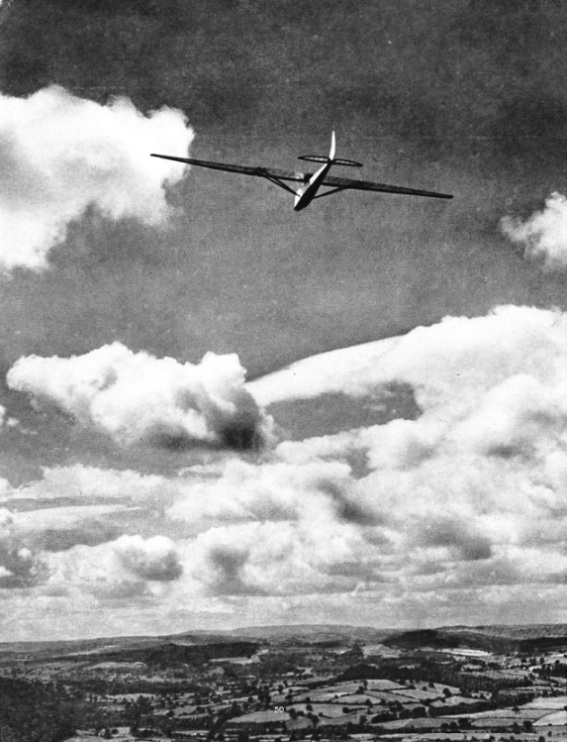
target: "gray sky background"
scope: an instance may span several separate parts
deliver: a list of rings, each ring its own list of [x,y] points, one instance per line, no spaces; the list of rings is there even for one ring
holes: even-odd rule
[[[467,536],[461,495],[470,486],[453,482],[457,507],[452,521],[442,520],[441,494],[430,507],[414,572],[448,575],[456,591],[450,596],[438,584],[416,587],[399,563],[415,511],[392,504],[397,520],[388,523],[367,501],[383,466],[405,470],[419,464],[376,463],[361,436],[324,453],[307,443],[356,429],[373,431],[386,450],[378,423],[426,420],[431,408],[422,393],[434,376],[447,392],[460,374],[473,378],[480,351],[491,357],[490,374],[497,374],[496,344],[446,355],[428,334],[410,357],[441,358],[433,369],[391,360],[392,371],[349,388],[357,363],[331,384],[323,367],[313,373],[322,380],[315,391],[298,393],[284,377],[261,376],[305,357],[399,335],[449,316],[481,319],[498,305],[532,306],[534,315],[505,315],[502,343],[537,315],[551,334],[553,326],[537,310],[553,309],[560,323],[565,304],[565,271],[542,269],[542,258],[528,259],[527,238],[508,239],[499,223],[505,215],[527,220],[554,191],[565,191],[567,80],[565,3],[553,0],[356,1],[273,0],[5,0],[0,11],[0,93],[21,100],[56,83],[78,98],[106,105],[116,96],[126,96],[143,115],[166,106],[183,112],[194,134],[190,155],[205,159],[297,169],[297,154],[327,152],[332,129],[336,130],[339,156],[364,161],[363,178],[455,194],[452,202],[350,192],[319,201],[298,215],[284,192],[261,180],[181,167],[166,195],[175,210],[160,226],[148,225],[138,212],[110,218],[93,205],[77,211],[39,269],[15,263],[0,277],[1,404],[5,410],[0,474],[5,478],[5,545],[2,549],[7,633],[15,637],[47,636],[73,605],[75,634],[129,631],[134,613],[140,631],[300,620],[356,620],[348,613],[352,593],[360,594],[362,622],[384,625],[498,620],[559,620],[554,608],[542,614],[533,583],[483,520]],[[147,430],[135,415],[155,391],[132,392],[142,371],[134,370],[108,408],[87,411],[74,395],[83,382],[79,370],[72,389],[61,382],[72,366],[31,366],[3,380],[20,357],[80,356],[115,342],[131,351],[198,365],[205,353],[236,354],[253,385],[229,382],[233,415],[207,389],[206,435],[175,421],[177,397],[152,396],[152,409],[172,403],[172,417]],[[522,475],[532,483],[542,472],[520,460],[526,451],[511,449],[492,472],[511,493]],[[10,210],[11,167],[21,175],[8,126],[0,124],[1,193]],[[510,376],[531,373],[530,348],[519,342],[510,351]],[[267,583],[283,552],[290,572],[281,589]],[[319,522],[304,503],[321,498],[335,515]],[[185,510],[182,503],[218,497],[217,510]],[[553,428],[555,467],[564,457],[563,427]],[[409,482],[392,479],[392,491],[419,493],[424,481]],[[545,357],[558,365],[564,347],[554,333]],[[559,500],[566,492],[556,468],[546,487]],[[566,567],[557,562],[548,581],[561,591]],[[449,451],[442,450],[437,475],[451,479]],[[177,138],[152,150],[184,157]],[[254,552],[253,544],[280,540],[282,552]],[[39,520],[52,510],[49,527],[23,521],[22,513],[35,512]],[[324,534],[336,534],[328,559],[317,551]],[[70,563],[101,563],[98,580]],[[362,509],[356,517],[336,509],[341,499]],[[286,440],[305,445],[301,455],[276,447]],[[515,409],[513,424],[525,431],[532,424]],[[145,171],[158,164],[140,147]],[[33,187],[17,180],[23,203]],[[162,372],[147,366],[147,385]],[[475,502],[492,486],[488,473]],[[448,417],[457,421],[455,390]],[[115,428],[110,408],[124,412]],[[292,493],[279,489],[298,476]],[[463,572],[463,561],[484,573]],[[190,596],[178,609],[180,590]],[[488,598],[478,608],[478,589]]]

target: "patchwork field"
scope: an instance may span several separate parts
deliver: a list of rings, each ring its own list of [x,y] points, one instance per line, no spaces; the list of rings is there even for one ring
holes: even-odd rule
[[[104,641],[78,648],[42,645],[37,658],[28,645],[21,651],[0,652],[0,742],[14,739],[4,734],[5,718],[14,726],[14,707],[22,714],[21,728],[35,718],[40,726],[52,715],[56,724],[74,725],[76,735],[58,736],[40,736],[41,742],[64,742],[104,738],[122,742],[180,742],[380,742],[447,742],[543,742],[564,742],[567,722],[565,680],[557,676],[558,660],[565,657],[554,648],[552,664],[543,652],[529,657],[518,652],[499,654],[486,650],[470,654],[416,648],[413,635],[411,649],[399,649],[396,656],[366,659],[358,640],[327,640],[333,646],[310,648],[307,627],[302,628],[303,645],[290,641],[289,630],[281,640],[269,641],[266,628],[258,640],[249,635],[232,641],[233,655],[227,656],[227,637],[216,647],[212,636],[193,644],[183,635],[177,645],[174,637],[125,642],[125,657],[120,656],[120,640]],[[233,662],[254,655],[254,663]],[[130,661],[134,647],[139,660]],[[15,742],[29,742],[20,735]]]

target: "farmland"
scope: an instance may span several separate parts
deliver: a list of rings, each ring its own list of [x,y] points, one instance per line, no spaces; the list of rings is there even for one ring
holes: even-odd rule
[[[564,626],[540,629],[542,641],[538,644],[537,631],[527,635],[525,628],[505,632],[457,629],[399,634],[368,629],[333,626],[252,630],[211,635],[198,632],[179,636],[119,638],[81,642],[5,645],[0,648],[0,738],[16,742],[61,742],[65,740],[114,739],[120,742],[136,740],[214,742],[295,742],[301,740],[391,740],[401,742],[463,740],[556,742],[565,739],[567,646]]]

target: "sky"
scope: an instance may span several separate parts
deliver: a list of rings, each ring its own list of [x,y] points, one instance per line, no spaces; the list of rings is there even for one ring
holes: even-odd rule
[[[565,622],[567,493],[567,208],[564,155],[567,145],[566,7],[527,0],[380,1],[142,0],[4,0],[0,15],[0,634],[7,640],[166,633],[264,624],[349,623],[401,629],[453,624]],[[364,179],[454,194],[452,201],[360,192],[337,194],[296,214],[289,195],[265,181],[149,158],[151,152],[298,170],[297,155],[327,152],[334,129],[339,156],[362,161]]]

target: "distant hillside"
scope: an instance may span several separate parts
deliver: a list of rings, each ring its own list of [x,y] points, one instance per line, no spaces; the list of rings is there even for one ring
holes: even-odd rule
[[[301,624],[295,625],[261,626],[239,628],[234,631],[234,635],[251,637],[259,641],[266,641],[273,644],[326,644],[333,643],[350,645],[354,642],[373,643],[382,643],[384,639],[397,632],[393,630],[383,630],[364,626],[338,625]]]
[[[474,627],[456,626],[433,629],[409,631],[398,633],[385,639],[384,644],[404,649],[415,649],[429,647],[440,649],[468,648],[496,652],[531,652],[548,651],[554,649],[567,649],[567,624],[546,625],[512,626],[484,626]]]
[[[447,631],[455,631],[478,632],[487,635],[502,636],[517,639],[550,638],[563,637],[567,637],[567,624],[532,624],[528,625],[485,625],[473,627],[463,626],[457,626],[439,627]]]
[[[186,644],[179,642],[172,642],[156,641],[153,646],[147,646],[124,648],[117,647],[111,650],[105,649],[96,654],[105,661],[132,662],[143,662],[149,665],[164,667],[177,663],[190,664],[198,664],[207,662],[213,659],[240,657],[250,657],[260,648],[257,643],[249,641],[220,641],[201,644]]]
[[[156,637],[143,636],[102,638],[71,641],[0,643],[0,660],[16,658],[34,661],[85,660],[140,662],[158,665],[174,663],[199,663],[223,657],[249,657],[264,646],[282,646],[301,645],[325,647],[350,647],[356,644],[380,644],[407,650],[426,648],[446,649],[469,648],[501,653],[510,651],[535,652],[557,649],[567,649],[567,625],[491,626],[466,627],[454,626],[400,632],[359,626],[304,624],[292,625],[246,627],[225,631],[212,632],[196,631]]]
[[[184,663],[197,663],[223,657],[237,657],[250,656],[256,652],[261,645],[246,638],[240,640],[230,635],[203,633],[196,633],[157,637],[120,637],[75,641],[7,643],[0,644],[0,659],[23,658],[33,661],[53,661],[95,659],[101,661],[139,662],[161,665],[179,662]]]

